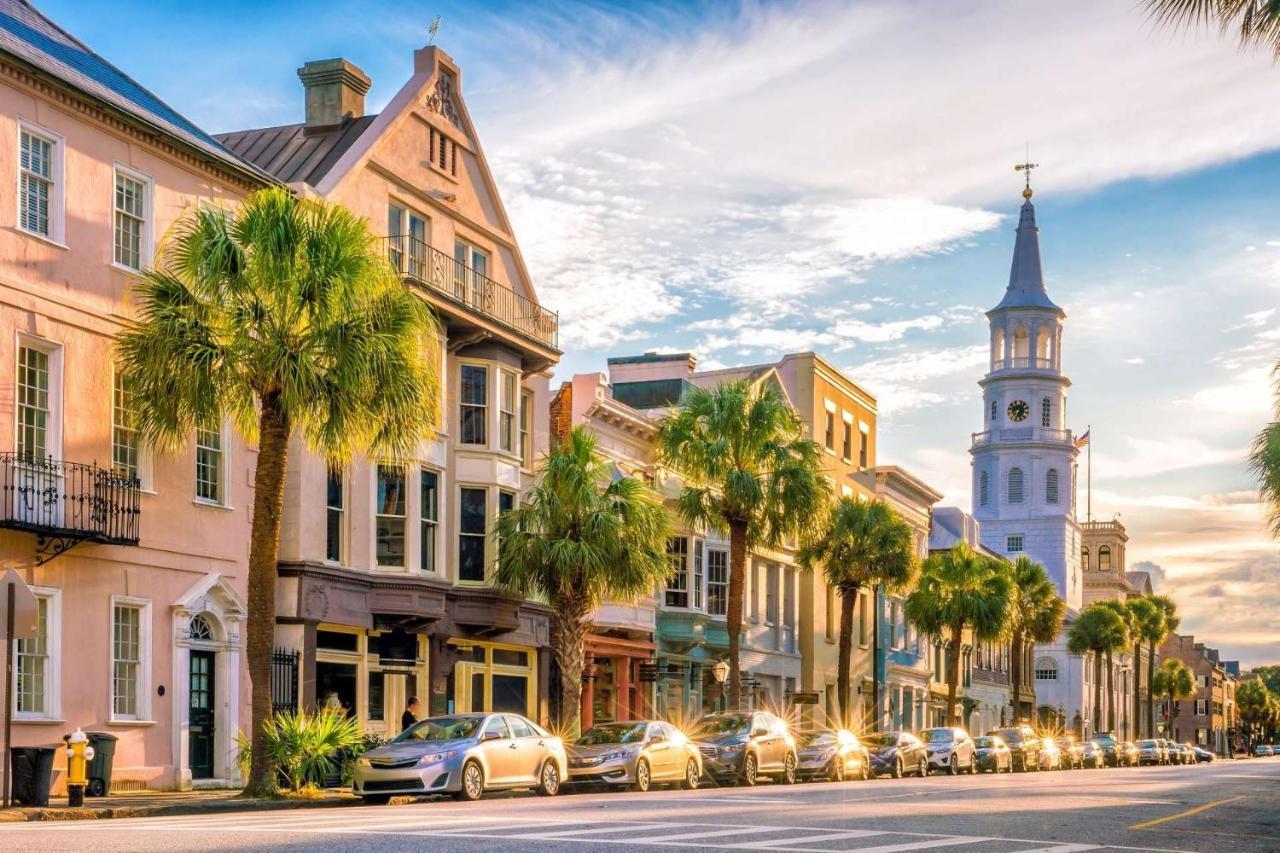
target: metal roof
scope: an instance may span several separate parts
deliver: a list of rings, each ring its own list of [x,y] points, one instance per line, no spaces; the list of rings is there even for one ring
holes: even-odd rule
[[[236,155],[252,163],[286,183],[301,181],[313,186],[317,186],[338,160],[373,122],[377,115],[367,115],[346,122],[333,128],[307,129],[303,123],[217,134],[215,139]]]

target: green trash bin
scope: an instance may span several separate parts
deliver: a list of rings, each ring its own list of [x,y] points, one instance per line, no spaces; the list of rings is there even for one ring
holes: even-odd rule
[[[94,750],[94,757],[88,764],[86,773],[88,781],[85,794],[94,797],[109,795],[115,748],[118,738],[113,734],[105,732],[86,732],[89,744]]]
[[[62,748],[57,746],[33,746],[29,747],[11,747],[12,796],[15,801],[29,806],[48,807],[52,769],[55,756]]]

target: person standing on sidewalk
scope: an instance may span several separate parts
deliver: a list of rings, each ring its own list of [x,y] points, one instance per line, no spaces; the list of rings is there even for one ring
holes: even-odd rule
[[[408,698],[407,709],[403,712],[401,720],[401,731],[405,730],[416,724],[419,701],[415,695]]]

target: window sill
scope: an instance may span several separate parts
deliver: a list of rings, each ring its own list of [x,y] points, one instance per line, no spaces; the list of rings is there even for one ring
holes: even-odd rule
[[[229,512],[234,511],[234,507],[230,505],[199,498],[195,498],[192,503],[196,506],[210,508]]]
[[[32,238],[56,248],[69,251],[69,246],[64,243],[47,236],[23,228],[19,226],[14,226],[12,230],[21,235]]]
[[[14,725],[27,725],[42,726],[65,725],[66,720],[49,717],[24,717],[14,716],[12,721]]]
[[[153,727],[158,725],[157,721],[151,720],[122,720],[112,719],[107,721],[105,725],[112,727]]]
[[[109,266],[117,271],[136,277],[141,277],[145,271],[144,269],[133,268],[123,264],[112,261]]]

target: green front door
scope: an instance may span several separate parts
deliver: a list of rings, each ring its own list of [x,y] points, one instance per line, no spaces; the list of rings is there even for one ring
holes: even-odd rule
[[[190,654],[189,677],[189,764],[193,780],[212,778],[214,774],[214,710],[215,706],[214,651],[191,650]]]

